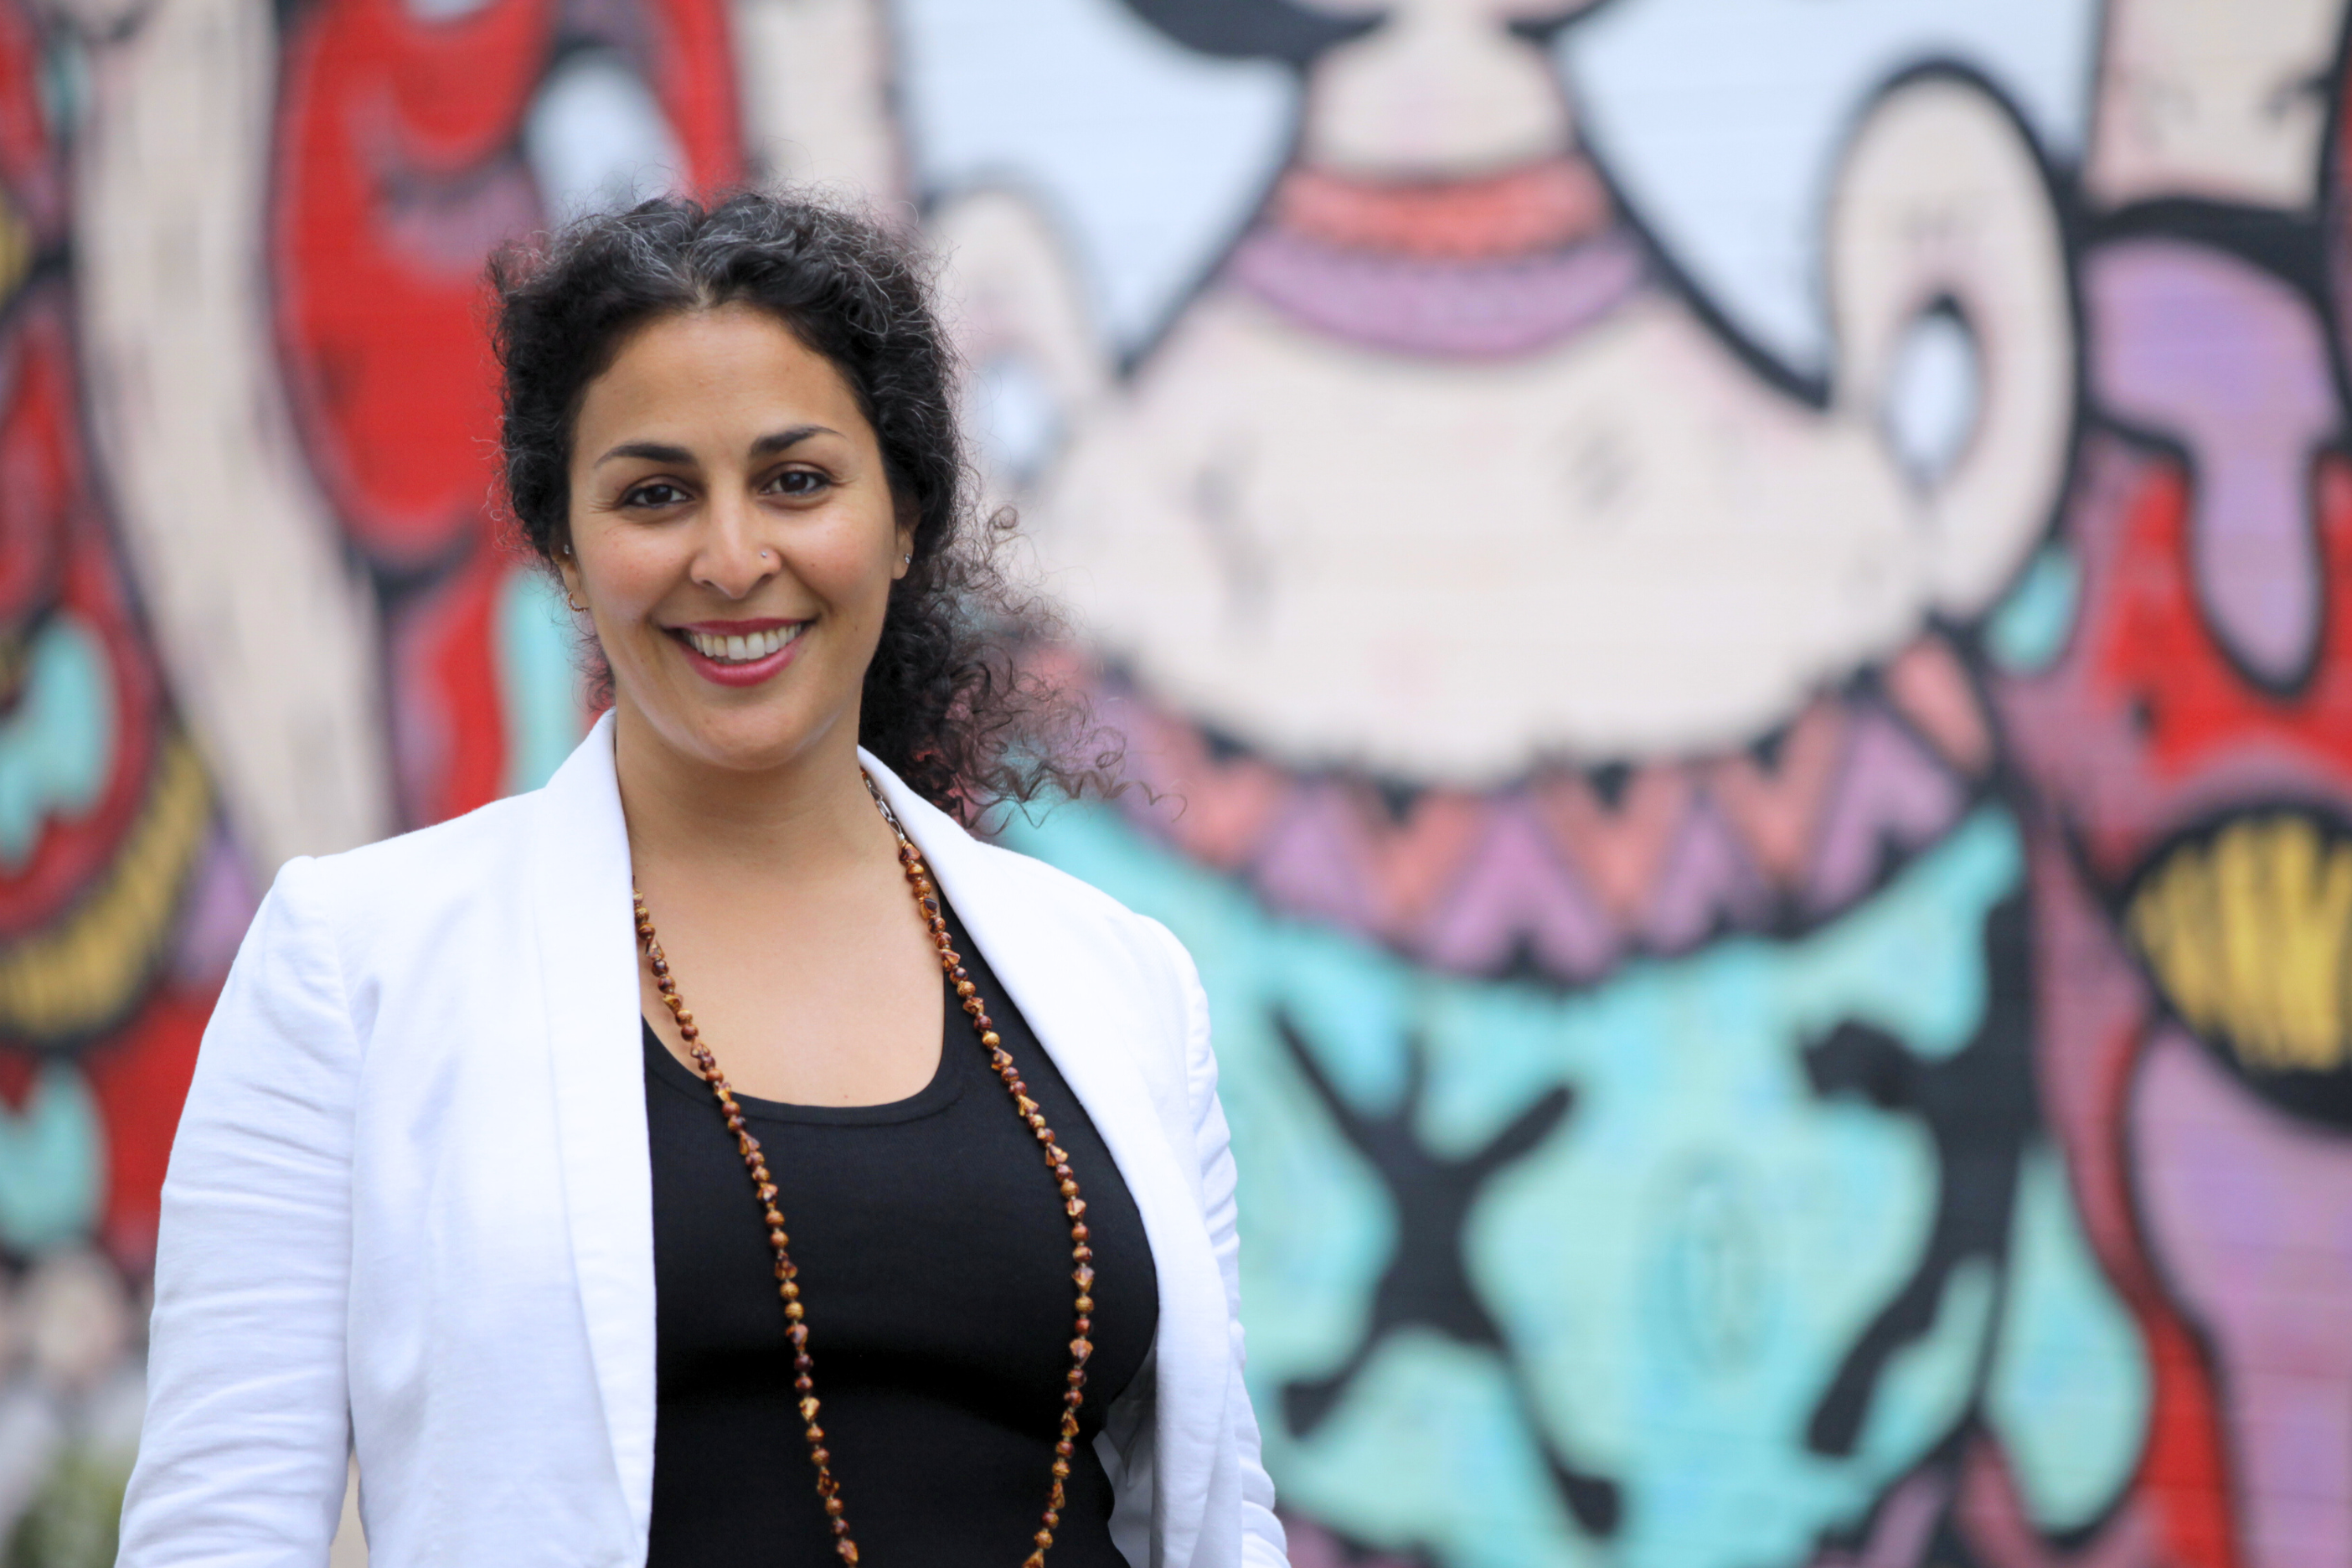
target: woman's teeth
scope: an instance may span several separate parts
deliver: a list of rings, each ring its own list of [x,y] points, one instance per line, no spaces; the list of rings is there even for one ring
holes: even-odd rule
[[[768,657],[796,638],[805,625],[804,621],[747,635],[716,636],[681,628],[681,635],[698,652],[718,662],[748,662]]]

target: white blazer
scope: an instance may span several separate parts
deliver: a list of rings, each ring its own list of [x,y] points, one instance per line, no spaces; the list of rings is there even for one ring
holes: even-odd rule
[[[355,1450],[375,1568],[639,1568],[646,1554],[656,1411],[656,1313],[650,1183],[630,863],[607,716],[543,789],[396,839],[283,868],[244,942],[205,1037],[163,1187],[144,1435],[124,1507],[121,1564],[322,1568]],[[1160,1309],[1154,1352],[1097,1443],[1116,1490],[1112,1536],[1136,1568],[1282,1568],[1286,1550],[1244,1384],[1236,1284],[1234,1178],[1202,991],[1188,954],[1163,927],[1043,863],[975,840],[868,756],[869,768],[1002,983],[1093,1120],[1139,1206],[1157,1268]]]

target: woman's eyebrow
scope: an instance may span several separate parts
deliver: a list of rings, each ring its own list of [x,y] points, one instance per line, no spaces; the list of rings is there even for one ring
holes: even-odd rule
[[[751,443],[750,455],[755,458],[776,455],[814,436],[840,434],[829,427],[812,424],[800,426],[762,436]]]
[[[638,458],[659,463],[684,467],[694,465],[693,455],[684,447],[657,442],[639,441],[619,444],[600,456],[592,466],[592,469],[613,460],[623,458]]]

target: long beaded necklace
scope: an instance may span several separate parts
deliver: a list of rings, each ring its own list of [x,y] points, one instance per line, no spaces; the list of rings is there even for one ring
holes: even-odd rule
[[[1087,1376],[1094,1273],[1083,1199],[1068,1160],[1004,1047],[947,928],[937,890],[920,854],[868,774],[865,785],[898,840],[898,857],[946,973],[1019,1115],[1041,1146],[1070,1223],[1076,1316],[1048,1500],[1024,1568],[1043,1568],[1064,1508]],[[672,1014],[700,1075],[711,1088],[736,1142],[766,1224],[793,1356],[794,1388],[820,1496],[839,1557],[852,1566],[860,1561],[820,1424],[805,1313],[774,1184],[757,1138],[751,1132],[724,1075],[677,990],[643,896],[632,884],[635,930],[663,1003]]]

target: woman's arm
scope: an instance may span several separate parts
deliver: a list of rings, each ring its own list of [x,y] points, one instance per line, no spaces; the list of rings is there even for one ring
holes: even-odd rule
[[[1164,926],[1151,922],[1171,951],[1185,992],[1187,1088],[1192,1110],[1194,1146],[1202,1178],[1202,1206],[1227,1299],[1235,1426],[1242,1486],[1243,1562],[1249,1568],[1287,1568],[1286,1532],[1273,1511],[1276,1493],[1262,1462],[1260,1432],[1243,1377],[1245,1356],[1239,1293],[1236,1174],[1228,1125],[1216,1092],[1218,1069],[1213,1047],[1207,999],[1191,954]]]
[[[323,1568],[338,1521],[350,1446],[344,1344],[350,1256],[349,1189],[357,1046],[333,936],[321,907],[320,868],[300,858],[286,865],[247,935],[204,1038],[163,1190],[144,1430],[124,1506],[119,1568],[234,1563],[241,1568]]]

